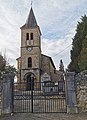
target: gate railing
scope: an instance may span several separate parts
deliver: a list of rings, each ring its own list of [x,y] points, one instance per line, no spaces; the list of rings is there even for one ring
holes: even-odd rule
[[[59,90],[59,85],[54,85],[53,83],[49,84],[45,84],[40,82],[34,82],[34,84],[30,83],[29,82],[28,84],[30,84],[30,88],[27,88],[27,83],[26,83],[27,82],[22,82],[20,83],[14,83],[14,112],[66,112],[66,105],[65,96],[65,92],[63,87],[60,87],[61,89],[60,88]]]

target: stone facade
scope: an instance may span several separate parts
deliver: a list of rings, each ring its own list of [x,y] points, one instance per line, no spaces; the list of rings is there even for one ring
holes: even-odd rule
[[[63,75],[63,72],[56,70],[56,68],[53,62],[51,57],[41,54],[41,73],[43,76],[44,73],[48,73],[46,74],[50,75],[51,81],[56,83],[57,82],[60,80]]]
[[[78,74],[78,76],[77,74],[75,78],[76,84],[77,98],[77,104],[79,112],[87,112],[87,72],[85,71],[81,73]],[[85,72],[86,72],[86,73],[85,74]]]
[[[40,44],[40,34],[39,29],[38,27],[34,27],[36,28],[28,29],[22,28],[21,31],[21,80],[25,79],[24,76],[25,75],[29,72],[33,72],[33,73],[35,76],[38,82],[40,81],[40,78],[37,76],[40,76],[40,59],[41,55]],[[33,40],[26,40],[26,35],[28,32],[30,36],[31,33],[33,33]],[[28,65],[28,59],[29,57],[32,58],[32,68],[29,68]],[[32,48],[31,52],[30,50],[29,52],[28,48]]]

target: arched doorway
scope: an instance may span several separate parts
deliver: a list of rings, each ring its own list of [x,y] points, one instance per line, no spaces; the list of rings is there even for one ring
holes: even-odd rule
[[[29,75],[28,73],[26,80],[27,78],[26,90],[34,90],[34,76],[31,72]]]

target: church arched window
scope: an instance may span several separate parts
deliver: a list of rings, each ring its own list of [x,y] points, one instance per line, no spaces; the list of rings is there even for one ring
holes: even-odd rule
[[[30,56],[28,59],[28,67],[32,67],[32,58]]]
[[[33,33],[30,33],[30,40],[33,40]]]
[[[26,40],[29,40],[29,33],[26,33]]]

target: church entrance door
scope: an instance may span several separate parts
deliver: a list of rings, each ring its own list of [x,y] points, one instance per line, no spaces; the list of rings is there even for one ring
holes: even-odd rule
[[[33,79],[32,74],[31,74],[27,76],[27,85],[26,89],[29,90],[34,90],[34,77]]]

